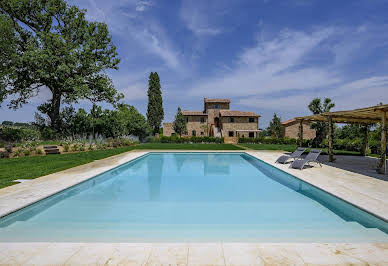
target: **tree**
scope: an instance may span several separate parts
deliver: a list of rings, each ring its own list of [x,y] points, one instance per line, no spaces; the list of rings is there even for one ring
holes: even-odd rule
[[[2,125],[7,126],[12,126],[14,123],[11,121],[6,121],[6,120],[2,122]]]
[[[182,114],[181,109],[182,108],[178,107],[177,114],[176,114],[173,126],[175,132],[180,136],[186,132],[187,130],[186,123],[186,119],[184,115]]]
[[[319,114],[326,112],[330,112],[330,111],[335,105],[330,98],[325,98],[322,105],[320,98],[316,98],[312,100],[308,106],[309,109],[314,115]],[[316,136],[314,140],[313,141],[314,145],[317,146],[321,144],[322,142],[326,137],[328,133],[328,124],[325,122],[316,122],[312,123],[311,128],[316,130]]]
[[[164,118],[164,115],[162,99],[162,95],[159,76],[158,76],[157,72],[151,72],[149,78],[148,100],[147,115],[147,120],[153,132],[153,134],[158,133],[161,126],[161,123]]]
[[[277,116],[275,112],[272,120],[270,123],[268,128],[267,129],[268,133],[274,138],[281,138],[283,135],[283,125],[282,125],[280,117]]]
[[[121,122],[124,126],[124,131],[125,135],[132,135],[137,136],[141,139],[142,139],[148,135],[150,131],[150,129],[144,116],[138,112],[138,111],[135,107],[125,104],[119,104],[118,107],[119,114],[119,118]]]
[[[0,62],[2,66],[0,72],[0,103],[4,101],[8,96],[12,96],[8,107],[16,109],[27,103],[30,98],[37,95],[43,89],[51,91],[51,99],[37,108],[49,117],[51,126],[60,132],[60,111],[62,103],[76,103],[80,100],[85,99],[94,102],[105,101],[113,104],[123,97],[115,89],[111,80],[104,71],[108,69],[117,69],[118,61],[116,48],[112,43],[106,24],[98,22],[88,22],[85,18],[85,10],[81,10],[77,7],[68,5],[64,0],[9,0],[0,2],[0,48],[6,47],[0,54]]]

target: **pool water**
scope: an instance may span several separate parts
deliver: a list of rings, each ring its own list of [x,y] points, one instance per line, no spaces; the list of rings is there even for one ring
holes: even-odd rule
[[[388,242],[388,224],[377,218],[280,170],[244,153],[150,153],[23,209],[0,219],[0,241],[108,242],[200,242],[204,241],[261,242]]]

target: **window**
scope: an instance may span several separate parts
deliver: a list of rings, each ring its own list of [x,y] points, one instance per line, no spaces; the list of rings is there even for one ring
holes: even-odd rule
[[[249,132],[249,136],[250,138],[254,138],[254,132]]]
[[[193,130],[192,132],[192,136],[196,136],[196,130]]]
[[[219,104],[215,104],[214,107],[214,109],[220,109],[220,105]]]
[[[249,123],[254,123],[255,122],[255,118],[253,117],[249,117]]]
[[[229,137],[233,137],[234,135],[234,131],[229,131],[228,133]]]
[[[187,116],[186,118],[186,122],[189,122],[189,118]]]
[[[202,130],[200,133],[201,136],[204,136],[204,132]]]
[[[200,118],[200,123],[205,123],[205,118],[203,117]]]
[[[234,118],[233,117],[229,117],[228,120],[229,123],[234,123]]]

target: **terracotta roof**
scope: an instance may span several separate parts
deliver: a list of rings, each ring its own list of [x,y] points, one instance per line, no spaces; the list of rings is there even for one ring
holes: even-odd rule
[[[226,110],[220,110],[220,116],[224,116],[226,117],[230,116],[243,117],[247,116],[252,117],[260,117],[260,115],[255,114],[257,113],[251,112],[236,111]]]
[[[212,99],[204,98],[204,102],[207,103],[230,103],[230,100],[228,99]]]
[[[290,119],[282,122],[283,125],[286,125],[294,122],[297,120],[294,118],[292,119]]]
[[[295,123],[298,121],[294,118],[292,119],[290,119],[282,122],[282,125],[286,125],[284,126]],[[309,122],[305,121],[304,122],[305,124],[309,124]]]
[[[207,116],[207,114],[202,111],[191,111],[186,110],[182,111],[182,114],[185,116]]]

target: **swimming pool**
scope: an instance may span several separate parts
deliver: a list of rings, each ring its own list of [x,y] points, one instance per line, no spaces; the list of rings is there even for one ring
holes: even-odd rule
[[[218,241],[242,242],[388,242],[388,223],[251,156],[244,153],[150,153],[27,207],[0,219],[0,241],[21,242],[33,241],[62,242],[210,242]]]

